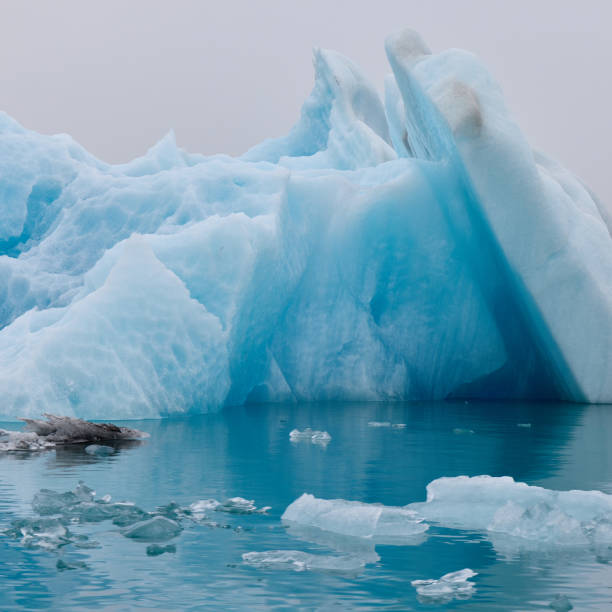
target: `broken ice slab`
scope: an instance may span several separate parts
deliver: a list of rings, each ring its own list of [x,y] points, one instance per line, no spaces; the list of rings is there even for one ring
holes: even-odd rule
[[[453,433],[457,435],[463,435],[467,434],[470,435],[475,433],[474,430],[463,428],[453,428]]]
[[[391,538],[393,542],[400,543],[403,538],[411,539],[424,533],[429,527],[417,513],[405,508],[365,503],[340,499],[331,500],[319,499],[310,494],[306,493],[289,505],[281,517],[284,521],[288,521],[346,535],[370,538]]]
[[[177,536],[182,530],[181,526],[177,522],[162,516],[155,516],[147,520],[136,523],[129,527],[123,530],[122,534],[126,537],[143,541],[162,541],[170,539]]]
[[[448,573],[438,579],[415,580],[411,581],[411,585],[416,589],[419,599],[425,602],[440,603],[450,602],[454,599],[467,599],[471,597],[475,590],[475,585],[468,580],[478,574],[472,570],[467,568],[454,572]]]
[[[271,569],[286,569],[296,571],[324,571],[344,573],[352,573],[359,572],[365,565],[365,561],[358,556],[346,555],[316,555],[296,550],[271,550],[267,551],[243,553],[242,558],[244,563],[258,568]]]

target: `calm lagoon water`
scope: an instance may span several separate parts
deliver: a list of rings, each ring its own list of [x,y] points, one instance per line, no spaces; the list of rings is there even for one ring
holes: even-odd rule
[[[258,609],[531,610],[546,609],[557,593],[567,596],[576,610],[612,610],[612,565],[588,552],[520,552],[502,557],[483,534],[432,527],[422,543],[409,546],[376,545],[379,560],[352,574],[252,567],[242,562],[242,553],[280,549],[298,550],[316,554],[333,554],[324,541],[300,539],[279,521],[286,506],[306,491],[323,498],[340,498],[398,506],[424,499],[426,483],[441,476],[490,474],[512,476],[517,480],[554,489],[597,489],[612,494],[612,406],[494,403],[459,403],[267,405],[225,409],[219,413],[177,420],[129,422],[152,435],[145,443],[122,446],[109,457],[92,457],[79,447],[29,454],[0,455],[0,530],[16,519],[32,514],[31,501],[38,489],[73,490],[81,479],[100,495],[109,494],[116,500],[131,500],[148,511],[173,500],[184,506],[201,499],[240,496],[272,508],[267,515],[227,515],[215,518],[230,527],[216,528],[184,522],[184,531],[173,540],[177,553],[151,557],[145,554],[147,544],[126,539],[111,522],[82,526],[102,546],[86,551],[67,546],[58,552],[26,548],[20,541],[0,535],[0,610],[33,609],[70,610],[143,610]],[[436,604],[419,601],[410,580],[432,578],[468,567],[476,571],[476,591],[470,600]],[[296,427],[328,430],[333,439],[327,447],[289,441],[289,432]],[[369,420],[408,424],[404,429],[368,427]],[[58,571],[57,561],[86,564],[79,569]],[[19,429],[14,422],[0,427]],[[456,427],[473,433],[454,433]]]

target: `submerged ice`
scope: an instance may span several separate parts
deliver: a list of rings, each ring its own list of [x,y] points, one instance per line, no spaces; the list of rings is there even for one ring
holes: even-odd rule
[[[315,51],[315,85],[294,128],[283,138],[268,140],[239,157],[191,155],[178,149],[171,133],[141,158],[123,165],[109,165],[94,158],[67,136],[39,136],[0,114],[0,415],[35,417],[46,411],[91,418],[144,418],[248,402],[277,401],[417,399],[456,397],[550,398],[595,402],[612,401],[612,242],[609,212],[572,173],[529,147],[506,108],[499,88],[475,56],[455,49],[434,55],[413,31],[389,37],[385,46],[393,74],[385,80],[385,104],[355,64],[333,51]]]

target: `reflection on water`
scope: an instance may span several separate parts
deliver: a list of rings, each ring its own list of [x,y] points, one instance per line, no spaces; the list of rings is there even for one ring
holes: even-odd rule
[[[101,457],[86,454],[81,446],[36,453],[0,456],[0,527],[31,513],[31,498],[42,487],[63,491],[73,489],[79,480],[116,500],[130,500],[148,511],[173,500],[184,507],[199,499],[241,497],[255,500],[256,506],[272,505],[269,515],[225,516],[228,530],[190,524],[175,541],[177,552],[148,558],[145,544],[129,541],[107,522],[96,527],[99,549],[79,551],[66,547],[58,553],[26,549],[18,542],[0,536],[0,608],[74,609],[143,607],[172,609],[239,608],[387,607],[393,609],[437,609],[419,602],[410,580],[434,578],[467,567],[477,572],[475,594],[468,602],[454,601],[442,609],[520,610],[545,609],[556,593],[567,594],[576,609],[612,609],[612,568],[586,554],[548,554],[520,551],[508,558],[501,558],[484,535],[432,527],[423,541],[409,546],[391,546],[281,524],[280,517],[287,505],[306,491],[320,498],[340,498],[396,506],[424,499],[427,482],[444,475],[511,475],[517,480],[556,489],[599,489],[612,494],[612,454],[607,443],[612,437],[612,407],[530,403],[459,403],[270,405],[233,408],[214,414],[180,420],[129,422],[130,426],[149,432],[152,438],[142,443],[120,443],[112,455]],[[315,555],[360,555],[368,564],[356,575],[252,567],[241,562],[244,552],[292,549]],[[289,431],[309,427],[330,432],[332,439],[328,446],[290,443]],[[57,571],[58,558],[69,564],[85,563],[88,569]],[[373,422],[407,423],[407,428],[368,427]],[[454,433],[455,429],[474,431],[468,435]]]

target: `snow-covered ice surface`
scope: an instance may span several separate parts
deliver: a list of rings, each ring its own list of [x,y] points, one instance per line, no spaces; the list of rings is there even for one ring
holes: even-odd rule
[[[595,402],[612,401],[609,357],[612,352],[612,243],[609,211],[566,169],[530,148],[506,108],[499,88],[475,56],[456,49],[433,55],[413,31],[389,37],[386,47],[393,74],[386,79],[385,104],[354,63],[333,51],[315,51],[315,85],[293,130],[283,138],[265,141],[238,158],[189,154],[178,148],[171,132],[140,159],[112,166],[94,158],[67,135],[45,136],[28,130],[3,113],[0,122],[0,414],[13,418],[51,412],[90,418],[143,418],[262,401],[433,399],[451,396],[558,399]]]

